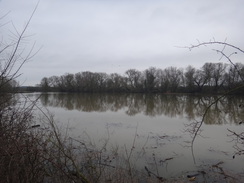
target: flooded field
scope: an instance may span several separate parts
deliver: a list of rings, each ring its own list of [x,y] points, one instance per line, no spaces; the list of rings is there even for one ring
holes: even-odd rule
[[[43,94],[38,93],[26,94],[32,101],[38,98],[38,106],[44,110],[46,108],[54,115],[57,122],[65,128],[70,128],[69,134],[74,137],[79,138],[86,139],[98,147],[103,146],[105,142],[108,151],[115,151],[125,158],[129,158],[139,170],[150,172],[167,178],[190,174],[192,172],[196,172],[204,174],[208,171],[224,171],[226,175],[230,176],[233,174],[242,176],[244,172],[244,155],[238,155],[238,148],[244,149],[243,144],[237,144],[230,131],[238,133],[243,132],[244,126],[244,98],[239,96],[230,96],[221,100],[212,106],[206,115],[201,130],[200,136],[197,136],[191,149],[191,143],[194,131],[193,124],[202,120],[202,117],[206,109],[219,96],[165,95],[153,94],[149,95],[141,94],[75,94],[53,93]]]

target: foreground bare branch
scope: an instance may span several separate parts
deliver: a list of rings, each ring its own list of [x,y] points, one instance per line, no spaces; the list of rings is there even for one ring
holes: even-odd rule
[[[200,130],[204,122],[206,116],[211,107],[219,101],[228,95],[233,93],[244,88],[244,81],[243,74],[236,65],[231,59],[231,56],[238,53],[236,51],[230,54],[231,55],[226,55],[224,51],[227,48],[225,47],[230,47],[242,53],[244,53],[244,50],[231,44],[225,42],[221,42],[217,41],[213,40],[215,41],[203,42],[198,42],[198,44],[189,46],[190,47],[185,47],[183,48],[187,48],[190,50],[204,46],[213,45],[221,45],[224,47],[221,49],[212,49],[217,52],[221,54],[221,58],[223,57],[225,58],[235,67],[238,74],[241,79],[242,83],[241,85],[226,92],[219,97],[207,106],[200,121],[196,121],[187,126],[188,129],[186,131],[191,133],[193,137],[192,136],[191,146],[193,147],[194,142],[196,138],[200,133]],[[232,135],[236,135],[237,138],[237,136],[238,135],[232,132]]]

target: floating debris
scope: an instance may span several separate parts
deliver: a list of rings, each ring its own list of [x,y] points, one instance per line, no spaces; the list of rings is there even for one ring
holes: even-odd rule
[[[34,125],[30,127],[32,128],[35,128],[40,127],[39,123],[38,125]]]
[[[223,164],[225,162],[221,161],[216,164],[212,165],[212,167],[219,168],[219,165]]]
[[[158,161],[161,163],[164,163],[165,162],[173,159],[173,157],[169,157],[171,158],[167,158],[163,160]]]
[[[148,177],[151,177],[151,175],[155,176],[160,182],[164,182],[162,181],[166,180],[162,177],[154,173],[147,168],[147,166],[144,167],[147,173],[148,173]]]
[[[187,179],[190,181],[195,181],[196,179],[196,177],[191,177]]]

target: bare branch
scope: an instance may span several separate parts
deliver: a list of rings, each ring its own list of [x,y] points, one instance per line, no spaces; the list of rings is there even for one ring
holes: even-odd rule
[[[5,80],[1,83],[0,88],[4,87],[4,86],[12,80],[20,76],[19,72],[23,65],[29,60],[35,56],[40,49],[33,53],[34,48],[35,46],[35,42],[32,46],[28,53],[23,57],[22,56],[24,53],[25,49],[21,50],[20,49],[24,39],[26,38],[25,34],[30,23],[37,9],[39,2],[38,2],[33,11],[30,17],[21,32],[19,32],[12,22],[12,25],[15,30],[15,33],[12,33],[15,37],[12,42],[13,43],[8,44],[5,46],[0,50],[0,54],[7,51],[7,50],[12,48],[12,52],[10,53],[9,57],[5,59],[6,61],[1,71],[0,76],[2,78]],[[19,66],[15,63],[20,62]],[[13,69],[16,68],[15,70]]]
[[[198,41],[198,44],[189,46],[188,47],[184,47],[182,48],[187,48],[190,50],[195,49],[193,48],[198,48],[202,46],[213,45],[223,45],[223,47],[221,50],[215,49],[212,50],[216,51],[216,52],[221,54],[221,58],[219,59],[222,59],[222,57],[226,58],[235,68],[237,71],[243,83],[244,83],[244,79],[238,67],[233,62],[231,59],[231,56],[238,53],[236,52],[237,51],[239,51],[244,54],[244,50],[231,44],[227,43],[226,42],[227,39],[226,38],[224,42],[215,41],[215,38],[214,41],[204,42],[202,42]],[[226,92],[219,97],[207,106],[201,119],[201,121],[192,122],[191,124],[187,126],[188,128],[186,131],[190,132],[193,136],[191,144],[191,145],[193,149],[193,145],[196,138],[200,133],[200,130],[204,122],[206,116],[211,107],[227,95],[239,90],[243,88],[244,88],[244,84],[243,84],[239,86]],[[236,51],[234,52],[229,55],[229,56],[224,53],[224,52],[227,46],[228,47],[234,48]],[[237,135],[232,132],[233,134],[237,136]]]
[[[212,49],[218,53],[221,53],[222,57],[224,57],[234,66],[238,73],[242,81],[244,82],[244,79],[240,71],[237,67],[236,64],[234,64],[230,58],[232,55],[237,54],[237,52],[234,52],[232,53],[228,56],[222,51],[214,49]]]
[[[225,42],[215,41],[211,41],[207,42],[199,42],[198,44],[184,47],[180,47],[183,48],[189,48],[187,49],[191,50],[195,48],[198,48],[202,46],[213,45],[215,44],[224,45],[224,48],[227,46],[235,49],[243,53],[244,53],[244,50],[243,50],[240,48],[231,44]]]

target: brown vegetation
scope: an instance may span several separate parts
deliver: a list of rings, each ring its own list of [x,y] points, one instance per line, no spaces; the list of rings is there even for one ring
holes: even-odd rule
[[[118,183],[127,182],[171,182],[188,182],[191,177],[181,177],[180,180],[165,180],[163,176],[157,171],[157,162],[156,157],[152,157],[155,162],[155,169],[151,170],[147,167],[142,171],[138,171],[132,160],[132,156],[135,152],[134,150],[136,135],[132,146],[128,148],[125,147],[125,157],[119,156],[117,151],[107,151],[107,141],[102,144],[100,148],[88,141],[80,139],[74,139],[69,136],[66,128],[62,129],[57,126],[53,117],[48,111],[44,111],[37,106],[35,101],[31,101],[27,98],[16,99],[14,95],[10,94],[7,86],[11,86],[11,82],[19,75],[18,73],[23,64],[34,55],[32,49],[25,54],[19,49],[23,39],[25,38],[25,32],[30,22],[31,17],[21,32],[16,32],[14,42],[0,42],[1,67],[0,74],[0,92],[1,90],[0,102],[0,180],[7,183],[14,182],[34,183],[47,182],[83,183],[114,182]],[[156,80],[156,68],[150,68],[144,72],[144,79],[142,83],[137,82],[137,74],[132,73],[135,71],[126,72],[129,78],[129,88],[146,87],[146,92],[154,92],[156,84],[161,83]],[[106,82],[106,87],[108,87],[113,91],[119,91],[123,85],[123,78],[116,74],[112,74]],[[169,73],[172,80],[171,85],[166,91],[174,91],[178,86],[172,85],[172,81],[176,83],[181,80],[175,76],[175,72],[180,73],[176,68],[170,68]],[[72,75],[67,74],[59,87],[66,87],[73,90]],[[92,76],[94,82],[100,82],[101,87],[104,81],[103,78],[93,78],[93,74],[88,72],[77,74],[76,78],[83,79],[83,74],[88,77]],[[220,173],[234,182],[236,178],[228,174],[221,168],[221,164],[217,164],[211,168],[216,168],[222,172]],[[86,80],[78,84],[85,84],[87,91],[94,87],[93,82]],[[42,112],[42,117],[39,119],[33,114],[35,108]],[[243,135],[232,132],[232,135],[242,138]],[[170,84],[168,80],[160,80],[165,84]],[[42,86],[46,86],[44,78]],[[13,67],[18,62],[18,67]],[[170,158],[163,161],[170,161]],[[79,86],[82,90],[84,86]]]

